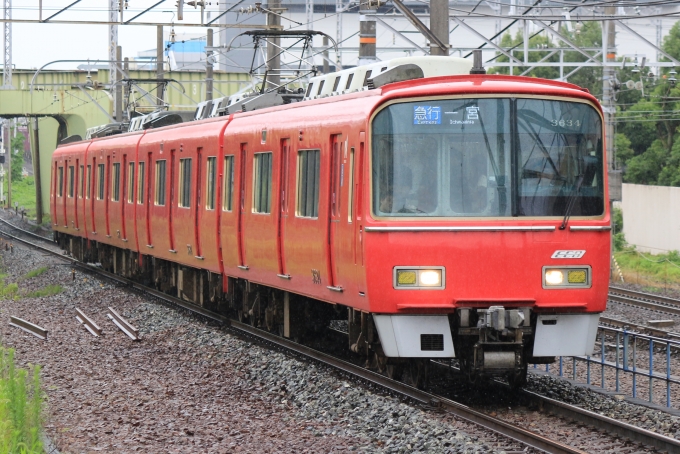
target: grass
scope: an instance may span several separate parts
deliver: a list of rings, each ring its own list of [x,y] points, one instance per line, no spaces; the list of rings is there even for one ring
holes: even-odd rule
[[[43,396],[40,384],[40,366],[31,366],[30,371],[16,367],[14,361],[14,350],[0,347],[0,453],[34,454],[43,453],[44,451],[40,436],[42,429],[42,418]]]
[[[28,279],[39,276],[40,275],[47,271],[49,269],[46,267],[42,267],[35,270],[32,270],[22,277],[22,279]]]
[[[52,296],[59,293],[64,289],[59,285],[55,285],[53,284],[38,290],[24,294],[22,297],[33,298]]]
[[[29,218],[35,218],[36,210],[35,180],[33,176],[25,177],[21,180],[12,182],[12,207],[16,201],[19,208],[24,207]],[[43,226],[50,227],[51,225],[51,219],[49,214],[43,214]],[[7,192],[7,183],[5,183],[5,195]],[[43,207],[43,210],[50,208],[48,207]]]
[[[615,252],[614,256],[621,269],[625,282],[638,284],[653,292],[673,290],[674,291],[680,291],[680,255],[676,250],[666,254],[653,255],[646,253],[642,253],[632,248],[625,248],[625,249]],[[613,281],[618,280],[617,272]]]

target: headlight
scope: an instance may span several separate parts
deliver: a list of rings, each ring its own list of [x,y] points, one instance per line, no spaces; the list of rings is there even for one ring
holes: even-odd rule
[[[543,288],[591,288],[591,266],[568,266],[566,267],[543,267]]]
[[[564,280],[564,273],[560,270],[548,269],[545,273],[545,281],[547,285],[559,285],[563,284]]]
[[[393,285],[395,289],[441,289],[445,288],[445,267],[416,267],[400,266],[393,269]]]

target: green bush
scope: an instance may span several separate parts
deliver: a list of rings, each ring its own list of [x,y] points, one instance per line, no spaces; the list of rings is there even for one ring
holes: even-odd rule
[[[29,371],[16,368],[14,362],[14,350],[0,347],[0,452],[5,453],[32,454],[44,453],[44,451],[40,436],[42,429],[42,415],[43,397],[40,385],[40,366],[31,366],[31,374],[29,378]]]

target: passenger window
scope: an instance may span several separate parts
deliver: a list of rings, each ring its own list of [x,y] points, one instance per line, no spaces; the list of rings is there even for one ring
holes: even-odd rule
[[[103,200],[104,198],[105,186],[105,165],[103,164],[98,164],[98,190],[97,199],[99,200]]]
[[[127,194],[127,203],[134,203],[134,173],[135,167],[134,162],[130,162],[129,165],[128,175]]]
[[[68,196],[69,198],[73,198],[74,194],[74,187],[75,183],[74,180],[74,173],[75,167],[73,166],[69,166],[68,185]]]
[[[58,186],[58,195],[59,197],[63,197],[63,167],[59,167],[58,170],[58,180],[57,178]]]
[[[305,217],[314,218],[318,217],[319,185],[320,159],[320,150],[300,150],[298,153],[298,173],[297,196],[297,204],[296,215],[299,217]]]
[[[80,164],[79,169],[79,183],[78,181],[79,189],[79,197],[83,199],[84,193],[84,166]]]
[[[144,173],[145,166],[145,162],[138,162],[138,183],[137,204],[143,204],[144,198],[144,183],[145,171]]]
[[[165,206],[165,193],[166,165],[166,160],[161,160],[156,162],[155,181],[155,205],[161,206]]]
[[[91,176],[92,166],[88,164],[87,169],[86,188],[86,198],[90,200],[91,186]]]
[[[215,210],[215,187],[216,165],[216,157],[207,157],[207,187],[206,208],[209,210]]]
[[[191,185],[191,167],[192,161],[189,157],[184,159],[180,159],[179,184],[180,191],[179,192],[179,207],[190,207]]]
[[[111,188],[112,192],[111,199],[112,201],[116,202],[120,200],[119,194],[120,184],[120,163],[113,163],[112,170],[113,173],[112,178],[112,183]]]
[[[222,199],[223,205],[222,207],[223,211],[232,211],[232,201],[234,185],[234,168],[233,164],[234,160],[234,156],[232,155],[230,156],[225,156],[223,170],[223,180]]]
[[[253,199],[253,212],[266,214],[270,213],[271,195],[272,165],[272,152],[265,153],[256,153],[254,157],[254,176],[253,180],[254,184]]]

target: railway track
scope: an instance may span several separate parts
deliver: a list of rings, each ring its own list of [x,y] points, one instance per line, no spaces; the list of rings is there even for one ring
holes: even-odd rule
[[[441,396],[417,389],[346,361],[251,326],[227,318],[192,304],[92,266],[83,264],[59,251],[44,247],[28,240],[2,231],[3,236],[59,258],[90,273],[104,277],[126,287],[142,292],[167,305],[184,309],[211,321],[230,326],[233,330],[304,357],[321,363],[393,393],[406,397],[428,408],[447,412],[467,421],[503,436],[521,445],[545,452],[558,453],[583,453],[583,451],[524,428],[475,410],[467,406]],[[676,452],[680,450],[680,441],[558,401],[533,393],[525,392],[536,405],[544,411],[644,445],[668,452]],[[0,219],[5,224],[32,237],[49,242],[47,238],[17,227],[4,220]]]

